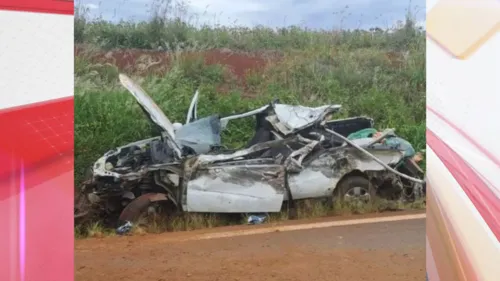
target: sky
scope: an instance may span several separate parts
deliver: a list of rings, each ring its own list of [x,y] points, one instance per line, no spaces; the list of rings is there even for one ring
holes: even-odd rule
[[[420,26],[425,25],[425,0],[343,0],[339,1],[325,0],[190,0],[184,2],[183,18],[188,18],[193,24],[207,24],[236,25],[249,27],[260,25],[271,27],[278,27],[294,25],[317,29],[336,29],[341,28],[354,29],[358,28],[367,29],[372,27],[389,28],[394,26],[398,20],[404,20],[409,9]],[[138,21],[145,20],[151,17],[151,6],[171,0],[77,0],[75,2],[86,8],[89,17],[101,17],[106,20],[117,22],[122,19]],[[177,7],[176,11],[182,10]]]

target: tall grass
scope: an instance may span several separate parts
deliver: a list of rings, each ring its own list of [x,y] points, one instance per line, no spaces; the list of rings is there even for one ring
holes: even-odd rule
[[[310,29],[298,26],[291,26],[279,28],[273,28],[265,26],[248,27],[238,25],[236,20],[232,26],[223,26],[218,23],[210,24],[199,22],[199,15],[187,14],[186,9],[186,3],[181,1],[165,0],[152,0],[150,11],[150,20],[137,22],[120,20],[119,22],[113,22],[99,18],[88,19],[89,11],[81,6],[77,6],[75,14],[75,43],[86,43],[108,49],[115,48],[159,49],[168,50],[181,46],[185,47],[202,45],[211,48],[227,48],[247,51],[277,49],[281,50],[304,49],[319,46],[331,48],[339,47],[351,49],[364,48],[374,48],[390,50],[407,50],[413,48],[422,43],[423,37],[423,29],[416,27],[414,16],[409,12],[405,22],[399,22],[393,27],[385,29],[379,28],[347,30],[326,30]]]
[[[398,134],[412,142],[416,149],[424,149],[425,142],[425,33],[415,26],[415,22],[409,15],[404,23],[392,29],[352,30],[311,30],[294,26],[276,29],[261,26],[252,28],[235,26],[200,25],[178,15],[172,16],[165,7],[156,9],[149,21],[113,23],[102,19],[90,20],[83,9],[77,9],[75,17],[75,43],[88,50],[75,58],[75,161],[76,184],[80,184],[85,169],[103,153],[111,148],[151,136],[151,126],[134,100],[118,83],[117,75],[120,70],[112,64],[95,64],[90,55],[96,51],[120,48],[152,49],[169,51],[174,58],[165,74],[151,74],[144,76],[135,73],[135,78],[173,121],[183,122],[192,95],[196,88],[200,89],[199,115],[204,116],[215,113],[226,114],[247,111],[279,97],[282,102],[308,105],[343,104],[343,112],[338,117],[365,115],[375,118],[377,128],[394,127]],[[248,52],[274,50],[281,54],[281,60],[271,59],[264,70],[247,73],[245,86],[234,78],[229,69],[223,65],[205,65],[201,55],[192,59],[183,59],[183,53],[223,48],[236,52]],[[253,130],[252,120],[238,120],[230,125],[223,137],[224,143],[231,147],[241,146],[251,137]]]

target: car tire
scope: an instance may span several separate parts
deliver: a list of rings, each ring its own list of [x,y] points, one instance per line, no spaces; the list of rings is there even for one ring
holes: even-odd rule
[[[356,202],[369,203],[373,202],[376,195],[376,190],[367,178],[358,175],[345,177],[339,184],[336,189],[336,200],[342,203]]]

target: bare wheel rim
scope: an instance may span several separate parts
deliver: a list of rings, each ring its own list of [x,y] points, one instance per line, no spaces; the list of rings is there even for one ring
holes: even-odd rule
[[[347,202],[361,202],[366,203],[370,201],[371,200],[371,196],[369,192],[368,188],[356,186],[349,189],[347,191],[344,195],[344,201]]]
[[[136,224],[139,226],[147,226],[153,223],[163,215],[164,215],[162,211],[163,211],[160,205],[161,204],[153,203],[140,213],[136,220]]]

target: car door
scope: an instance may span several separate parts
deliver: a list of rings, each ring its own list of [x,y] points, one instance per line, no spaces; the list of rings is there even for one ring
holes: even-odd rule
[[[270,159],[249,159],[247,160],[235,160],[227,161],[205,165],[196,169],[188,179],[184,204],[184,209],[190,212],[240,213],[265,212],[280,212],[285,194],[285,170],[283,166],[276,164]]]

